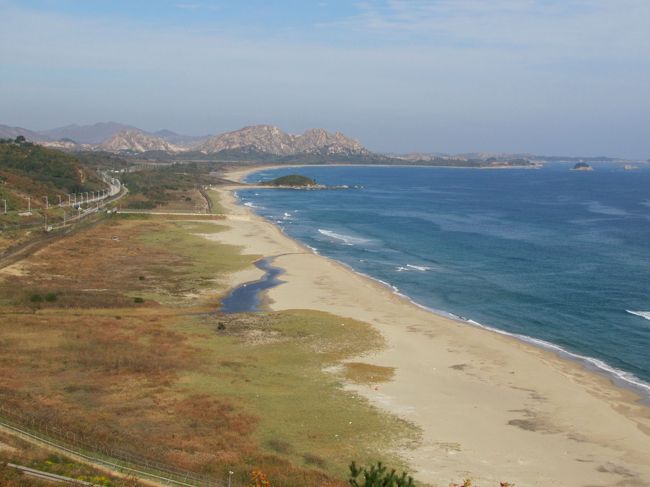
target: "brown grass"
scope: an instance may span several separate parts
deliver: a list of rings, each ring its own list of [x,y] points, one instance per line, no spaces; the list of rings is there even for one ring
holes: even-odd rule
[[[345,370],[345,374],[344,375],[347,380],[357,384],[373,384],[377,383],[388,382],[392,380],[395,372],[394,367],[387,367],[358,362],[348,362],[344,364]]]
[[[252,469],[261,468],[273,481],[273,485],[340,486],[346,463],[354,457],[366,461],[379,450],[384,433],[398,437],[400,424],[378,413],[362,401],[342,391],[337,379],[324,374],[324,367],[381,343],[365,323],[339,327],[340,319],[321,313],[301,312],[257,315],[215,316],[219,285],[215,277],[249,264],[256,256],[240,256],[237,250],[194,236],[218,225],[153,218],[119,218],[58,241],[22,263],[21,272],[0,272],[0,402],[41,422],[57,426],[86,441],[161,460],[171,466],[224,479],[229,468],[236,472],[235,480],[243,484]],[[387,369],[360,364],[345,368],[359,377],[390,379]],[[31,294],[57,293],[55,302],[31,302]],[[250,340],[268,334],[273,340]],[[133,301],[137,296],[145,298],[140,305]],[[187,298],[187,293],[198,293],[199,298]],[[225,330],[218,330],[218,323],[225,323]],[[321,353],[312,353],[317,344]]]

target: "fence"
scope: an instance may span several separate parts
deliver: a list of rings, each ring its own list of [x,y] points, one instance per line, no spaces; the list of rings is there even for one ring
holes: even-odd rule
[[[225,483],[214,478],[187,471],[170,466],[158,460],[113,447],[105,443],[101,443],[90,437],[73,432],[65,428],[17,411],[0,404],[0,425],[16,434],[30,441],[39,443],[55,449],[63,453],[80,459],[84,462],[101,466],[113,471],[165,485],[176,487],[224,487]]]

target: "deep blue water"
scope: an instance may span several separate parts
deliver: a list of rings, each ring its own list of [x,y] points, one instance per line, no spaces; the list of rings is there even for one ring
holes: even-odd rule
[[[386,167],[310,167],[264,171],[249,176],[249,182],[290,173],[301,173],[327,185],[361,185],[361,189],[315,191],[281,190],[240,190],[239,197],[261,215],[277,223],[290,235],[322,253],[392,286],[421,305],[458,315],[497,329],[543,340],[576,354],[597,359],[590,364],[603,369],[614,368],[619,381],[650,382],[650,164],[630,172],[615,164],[595,164],[592,172],[569,172],[570,164],[555,163],[538,170],[488,170]],[[631,314],[625,310],[649,313],[645,317]]]

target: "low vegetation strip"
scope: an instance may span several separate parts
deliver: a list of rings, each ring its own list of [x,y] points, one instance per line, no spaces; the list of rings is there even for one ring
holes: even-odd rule
[[[50,473],[11,463],[8,463],[7,466],[15,469],[28,476],[30,476],[47,481],[58,483],[65,483],[71,485],[96,486],[97,484],[81,480],[78,480],[68,477]]]

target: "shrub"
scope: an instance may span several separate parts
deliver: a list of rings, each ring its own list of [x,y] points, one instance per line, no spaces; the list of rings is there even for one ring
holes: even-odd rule
[[[251,473],[251,487],[272,487],[266,475],[262,471],[258,470],[253,470]]]
[[[315,466],[321,468],[325,468],[326,463],[325,460],[320,457],[319,456],[308,453],[307,453],[303,455],[303,458],[306,464]]]
[[[144,303],[144,299],[141,297],[135,297],[134,299],[134,303]]]
[[[57,299],[57,295],[54,293],[47,293],[45,297],[45,301],[50,302],[55,302]]]
[[[43,297],[39,294],[32,294],[30,298],[30,301],[34,303],[39,303],[43,301]]]
[[[273,439],[268,441],[268,446],[275,451],[279,453],[288,454],[292,452],[293,448],[291,444],[283,440]]]
[[[353,487],[415,487],[414,480],[404,472],[399,477],[394,469],[388,472],[386,467],[380,461],[375,465],[371,465],[370,468],[362,467],[359,469],[354,461],[349,465],[350,473],[349,484]]]

